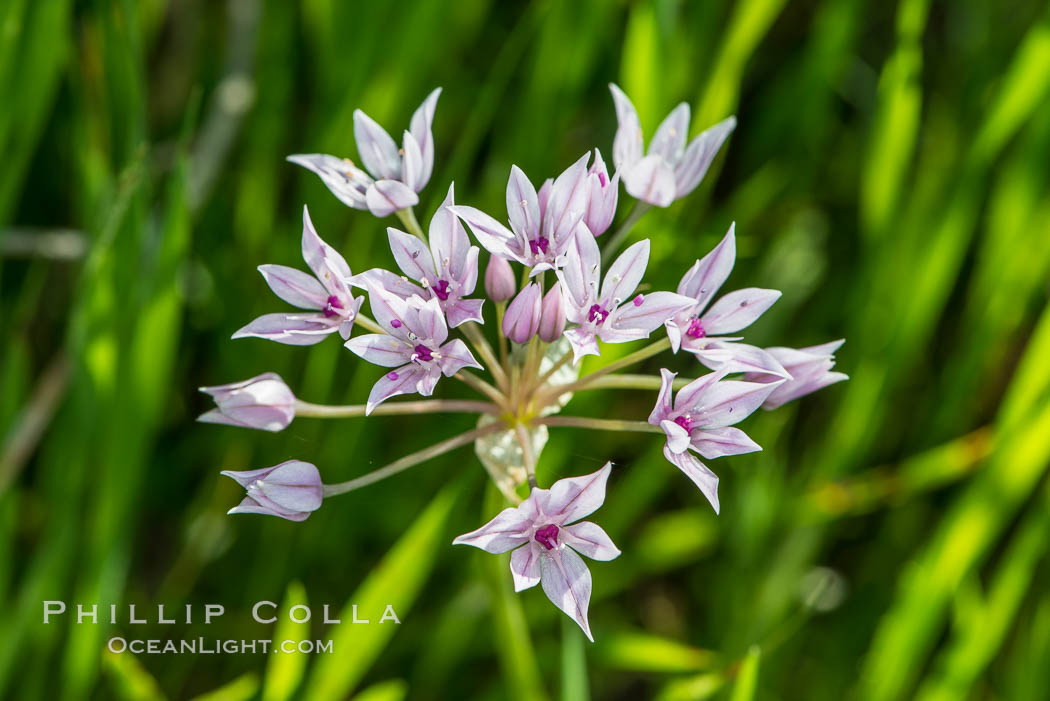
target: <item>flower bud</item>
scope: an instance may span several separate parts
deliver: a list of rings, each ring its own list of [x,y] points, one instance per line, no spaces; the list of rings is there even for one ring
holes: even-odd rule
[[[303,521],[322,504],[323,488],[319,472],[313,464],[295,460],[290,460],[275,466],[251,471],[224,471],[220,473],[235,480],[247,490],[247,495],[239,505],[229,510],[228,514],[253,513],[272,515],[295,521]]]
[[[242,382],[210,387],[201,387],[200,391],[210,394],[218,407],[198,417],[198,421],[239,426],[277,432],[287,427],[295,417],[295,396],[282,379],[276,373],[266,373]]]
[[[520,292],[509,305],[504,316],[502,327],[505,335],[516,343],[521,344],[527,343],[537,332],[539,326],[541,309],[541,295],[539,285],[535,283],[531,283]]]
[[[494,254],[489,257],[489,264],[485,268],[485,292],[493,302],[504,302],[513,297],[518,288],[514,281],[514,273],[506,259]]]
[[[544,342],[551,343],[560,338],[566,326],[566,319],[563,306],[559,281],[555,283],[542,299],[541,314],[538,334]]]
[[[587,185],[589,192],[587,207],[583,220],[594,236],[599,236],[608,229],[615,215],[618,199],[619,173],[610,180],[606,166],[599,151],[595,148],[595,158],[587,177]]]

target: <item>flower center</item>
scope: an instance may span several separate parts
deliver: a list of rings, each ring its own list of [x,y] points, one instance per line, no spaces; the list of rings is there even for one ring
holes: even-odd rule
[[[326,318],[330,318],[341,315],[341,311],[336,311],[345,309],[337,296],[333,295],[328,297],[325,308],[322,310]]]
[[[600,324],[604,323],[609,314],[609,312],[599,305],[595,304],[590,307],[588,314],[588,320]]]
[[[687,432],[691,430],[694,424],[694,420],[688,415],[683,415],[674,419],[674,422],[686,430]]]
[[[698,339],[706,336],[706,332],[699,318],[691,320],[688,328],[686,332],[687,336]]]
[[[418,343],[414,348],[416,359],[425,362],[433,361],[433,351],[426,346]]]
[[[554,549],[557,544],[557,540],[559,529],[556,525],[549,524],[535,531],[535,540],[545,547],[548,551]]]
[[[450,283],[446,280],[441,279],[432,288],[437,296],[442,301],[447,301],[450,294]]]
[[[538,239],[529,241],[530,248],[533,255],[539,255],[540,251],[545,255],[549,249],[549,241],[546,237],[540,236]]]

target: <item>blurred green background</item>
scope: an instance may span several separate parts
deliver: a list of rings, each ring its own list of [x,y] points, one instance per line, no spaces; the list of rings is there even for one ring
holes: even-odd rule
[[[1050,10],[1041,3],[829,0],[454,2],[1,0],[0,5],[0,322],[0,697],[15,699],[370,699],[901,699],[1037,699],[1050,687],[1050,393]],[[299,420],[279,435],[193,423],[209,402],[194,389],[276,370],[308,402],[361,403],[378,372],[331,341],[306,350],[228,336],[257,314],[281,308],[253,268],[265,262],[298,266],[301,206],[356,270],[391,264],[381,221],[342,206],[314,176],[283,161],[292,152],[355,154],[351,112],[360,107],[396,134],[432,87],[444,86],[435,121],[436,167],[418,212],[426,220],[454,179],[459,200],[500,215],[508,167],[516,162],[537,182],[597,145],[609,160],[616,121],[606,83],[616,80],[635,101],[648,134],[678,100],[693,105],[693,133],[734,112],[740,124],[700,190],[666,210],[647,214],[633,236],[652,237],[651,281],[667,288],[736,221],[740,256],[729,286],[779,287],[785,295],[748,338],[759,345],[804,346],[846,336],[837,367],[853,379],[743,425],[765,452],[720,460],[722,516],[661,456],[659,437],[555,430],[540,463],[540,483],[617,462],[608,500],[596,517],[625,552],[616,562],[593,564],[592,646],[534,589],[516,597],[501,559],[449,544],[498,509],[468,448],[329,503],[303,523],[224,515],[243,493],[218,470],[261,467],[294,457],[317,463],[328,482],[348,479],[469,427],[469,417]],[[112,655],[104,648],[112,635],[146,638],[334,638],[334,655]],[[199,606],[194,625],[90,625],[40,622],[43,599],[153,608]],[[648,416],[653,392],[579,395],[570,413],[636,419]],[[250,605],[261,599],[314,605],[314,626],[261,626],[250,621]],[[374,619],[393,602],[403,625],[323,627],[319,607],[352,604]],[[662,356],[645,367],[696,372],[689,358]],[[204,603],[222,603],[228,613],[209,627],[198,623]]]

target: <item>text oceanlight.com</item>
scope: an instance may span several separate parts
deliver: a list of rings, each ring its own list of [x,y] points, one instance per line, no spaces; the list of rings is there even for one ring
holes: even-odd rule
[[[118,636],[108,639],[107,648],[111,653],[118,654],[129,652],[137,655],[146,654],[257,654],[334,653],[333,640],[291,640],[275,641],[267,639],[247,640],[227,640],[199,638],[178,640],[138,639],[128,639]]]

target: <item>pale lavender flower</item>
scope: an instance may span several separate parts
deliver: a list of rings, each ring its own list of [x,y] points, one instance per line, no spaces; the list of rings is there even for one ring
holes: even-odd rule
[[[478,276],[478,248],[471,245],[465,230],[459,220],[448,207],[454,204],[454,186],[450,186],[445,200],[432,217],[429,230],[429,248],[418,238],[392,227],[387,228],[389,244],[395,260],[404,275],[420,284],[414,284],[384,269],[373,269],[360,274],[351,280],[352,284],[366,287],[370,281],[406,299],[412,296],[437,299],[450,327],[456,327],[467,321],[483,322],[481,311],[483,300],[466,298],[475,290]]]
[[[657,206],[665,207],[688,194],[700,183],[725,140],[736,126],[736,119],[732,116],[707,129],[686,146],[691,112],[687,103],[680,103],[659,126],[649,145],[648,154],[644,152],[642,131],[637,113],[631,101],[617,85],[610,84],[617,115],[618,125],[613,148],[613,162],[624,183],[626,191],[636,198]]]
[[[598,149],[594,150],[594,161],[588,172],[589,197],[584,222],[595,237],[600,236],[608,229],[615,215],[618,199],[618,189],[620,176],[617,172],[610,180],[606,165]]]
[[[508,261],[500,256],[490,255],[485,274],[484,286],[487,296],[494,302],[503,302],[512,298],[517,290],[515,275]]]
[[[437,298],[424,300],[420,297],[401,298],[379,286],[369,284],[368,291],[370,306],[376,322],[389,333],[367,334],[355,337],[346,342],[346,347],[362,358],[374,364],[395,369],[382,376],[372,388],[366,404],[367,415],[381,402],[392,396],[417,392],[424,396],[430,396],[442,374],[450,377],[464,367],[481,368],[463,341],[458,339],[447,342],[448,329]]]
[[[538,283],[530,283],[510,302],[503,319],[502,328],[505,335],[512,341],[519,344],[526,344],[537,332],[539,327],[541,312],[541,291]]]
[[[289,156],[288,160],[315,172],[336,197],[349,206],[358,209],[369,209],[376,217],[384,217],[396,211],[418,204],[418,194],[429,181],[433,170],[434,152],[432,124],[441,88],[436,88],[424,101],[412,116],[409,130],[404,132],[400,151],[396,142],[382,127],[360,110],[354,111],[354,134],[361,160],[367,172],[357,167],[349,160],[323,154],[300,154]]]
[[[348,280],[351,276],[351,270],[342,256],[319,237],[310,219],[308,211],[304,206],[303,218],[302,253],[305,261],[315,276],[281,265],[261,265],[258,269],[274,293],[286,302],[302,309],[318,310],[312,313],[277,313],[263,315],[233,334],[232,338],[257,337],[292,345],[311,345],[319,342],[337,330],[344,339],[349,338],[354,321],[364,298],[353,296]]]
[[[532,274],[559,267],[574,230],[586,213],[590,196],[587,166],[589,154],[585,154],[559,176],[541,197],[527,177],[516,165],[512,167],[506,191],[506,200],[510,229],[478,209],[466,206],[453,207],[453,211],[465,221],[483,247],[493,254],[516,261],[530,268]]]
[[[778,385],[764,402],[762,408],[769,410],[776,409],[786,403],[835,383],[849,379],[846,374],[831,371],[835,363],[834,352],[844,343],[843,339],[819,345],[798,349],[783,347],[774,347],[766,349],[791,374],[791,379]],[[762,373],[749,373],[744,377],[749,380],[762,381],[771,381],[775,376]]]
[[[680,390],[672,403],[672,383],[676,374],[662,368],[661,387],[656,404],[648,420],[650,424],[661,427],[667,438],[663,451],[666,458],[690,478],[709,501],[717,513],[719,509],[717,490],[718,477],[688,450],[694,451],[708,459],[757,451],[762,449],[742,431],[732,427],[755,411],[784,380],[780,379],[767,383],[724,380],[727,371],[722,370],[705,375],[691,382]]]
[[[494,554],[511,551],[510,566],[516,592],[541,584],[544,592],[555,605],[577,622],[589,639],[593,642],[588,620],[588,608],[592,585],[590,572],[579,553],[597,561],[609,561],[622,554],[602,528],[593,522],[579,520],[597,510],[604,501],[607,480],[611,470],[611,462],[590,475],[559,480],[549,489],[534,488],[527,499],[516,507],[505,509],[481,528],[456,538],[452,544],[467,544]]]
[[[708,309],[709,304],[730,274],[735,262],[735,224],[732,224],[721,242],[705,257],[694,264],[681,280],[677,289],[678,293],[692,298],[694,302],[691,306],[676,313],[665,325],[674,353],[681,348],[694,354],[702,363],[713,369],[724,368],[731,372],[761,372],[786,378],[791,376],[771,354],[758,347],[737,342],[742,337],[729,337],[724,335],[742,330],[758,319],[782,295],[777,289],[745,288],[725,294]]]
[[[599,355],[597,339],[610,343],[621,343],[647,338],[650,333],[676,314],[695,303],[692,298],[669,292],[656,292],[634,295],[635,291],[647,267],[650,245],[648,240],[641,241],[628,248],[613,262],[599,288],[601,269],[600,251],[594,238],[585,225],[579,225],[566,257],[566,264],[558,273],[567,320],[578,326],[564,331],[573,347],[575,362],[585,355]]]
[[[541,312],[538,334],[545,343],[552,343],[561,337],[567,324],[561,292],[561,283],[557,281],[544,296],[542,301]]]
[[[294,521],[303,521],[314,511],[320,507],[323,499],[323,488],[319,472],[313,464],[296,460],[290,460],[275,466],[251,471],[224,471],[220,473],[233,479],[246,489],[247,495],[239,505],[229,510],[228,514],[252,513],[276,516]]]
[[[282,379],[276,373],[265,373],[245,381],[218,386],[200,387],[200,391],[210,395],[218,406],[197,418],[202,422],[238,426],[276,432],[285,429],[295,417],[295,396]]]

